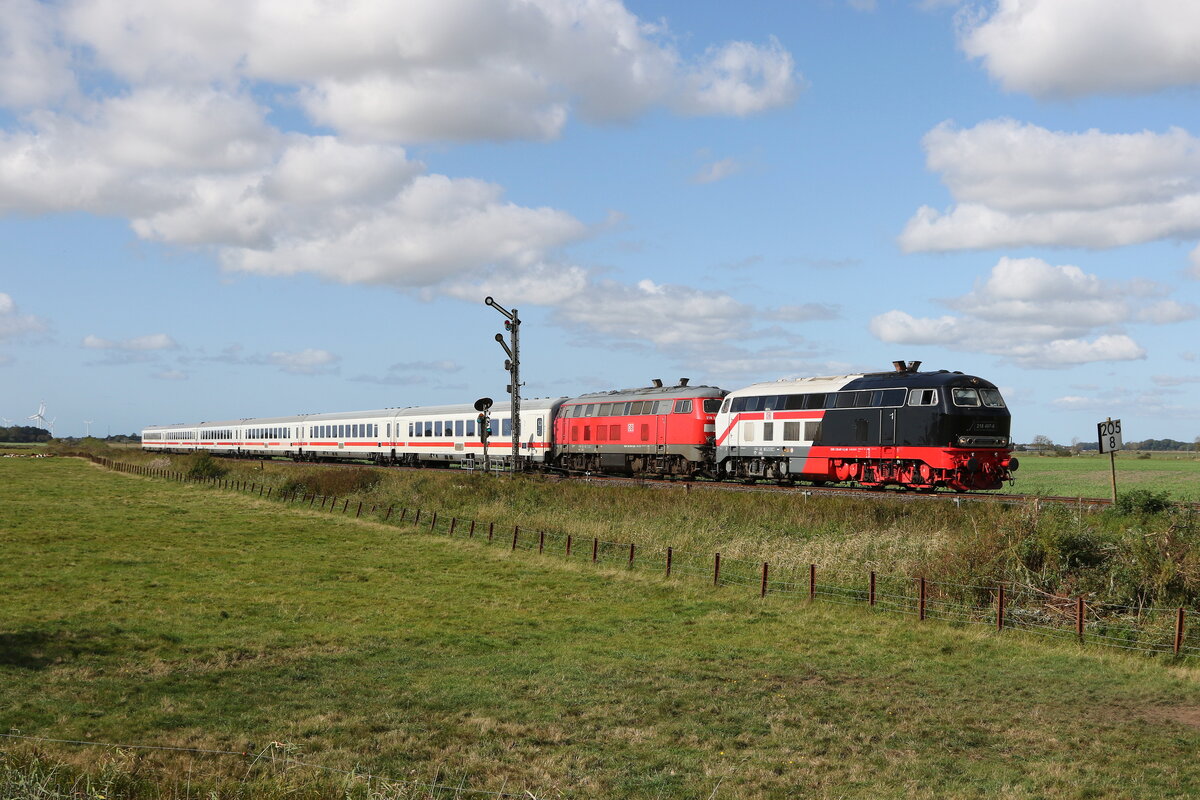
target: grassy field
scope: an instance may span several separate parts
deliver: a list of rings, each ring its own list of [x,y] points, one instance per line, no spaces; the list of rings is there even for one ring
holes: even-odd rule
[[[1018,453],[1020,464],[1012,489],[1016,492],[1056,496],[1108,498],[1111,494],[1111,469],[1109,456],[1092,454],[1063,457],[1049,457]],[[1172,499],[1200,502],[1200,460],[1195,453],[1153,453],[1150,458],[1139,458],[1136,453],[1122,452],[1117,455],[1116,462],[1118,491],[1142,489],[1168,493]]]
[[[1190,797],[1200,792],[1193,756],[1200,745],[1200,674],[1182,665],[846,609],[609,571],[270,504],[241,495],[105,472],[80,460],[0,460],[0,539],[6,602],[0,606],[0,730],[53,738],[289,754],[324,767],[456,788],[431,790],[254,759],[0,741],[2,796],[77,797],[470,797],[475,789],[541,797],[1052,797]]]

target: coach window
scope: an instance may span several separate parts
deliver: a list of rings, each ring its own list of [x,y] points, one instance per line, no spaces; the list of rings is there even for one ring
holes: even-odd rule
[[[538,417],[536,421],[536,435],[539,439],[543,436],[544,430],[544,421],[542,417]]]
[[[742,438],[744,442],[749,443],[754,441],[754,422],[747,421],[743,423]]]
[[[878,404],[884,407],[894,407],[904,405],[906,392],[902,387],[896,389],[888,389],[881,392],[882,396]]]
[[[583,439],[585,442],[591,440],[591,426],[586,424],[583,428]]]
[[[433,437],[434,433],[434,425],[433,421],[424,421],[424,433],[425,437]]]
[[[645,442],[649,441],[649,424],[641,424],[641,441]]]
[[[834,407],[839,409],[844,408],[850,408],[854,407],[856,392],[838,392],[833,398],[835,403]]]
[[[508,437],[512,435],[512,424],[511,419],[506,417],[502,421],[502,436]]]
[[[804,408],[807,409],[821,409],[825,408],[827,395],[824,393],[815,393],[806,396]]]
[[[584,413],[584,416],[591,417],[595,415],[596,404],[588,404]]]
[[[869,390],[855,392],[855,408],[870,407],[872,404],[873,396],[875,393]]]
[[[866,443],[868,440],[868,421],[865,419],[855,419],[855,438],[857,443]]]
[[[773,441],[773,434],[774,422],[765,422],[763,425],[763,441],[768,442]]]
[[[769,410],[773,411],[782,406],[781,402],[782,398],[781,396],[765,396],[763,400],[762,410],[766,411]]]
[[[440,438],[443,434],[443,424],[441,420],[435,421],[433,435]]]
[[[674,413],[680,414],[685,413],[690,413],[692,410],[692,400],[676,400],[674,407]]]
[[[821,432],[821,421],[806,421],[804,424],[804,440],[814,442],[820,438]]]
[[[465,420],[454,420],[454,428],[455,436],[462,438],[465,434]]]
[[[800,441],[801,429],[801,422],[784,422],[783,435],[783,440],[792,442]]]
[[[597,441],[602,442],[607,440],[608,425],[597,425]]]

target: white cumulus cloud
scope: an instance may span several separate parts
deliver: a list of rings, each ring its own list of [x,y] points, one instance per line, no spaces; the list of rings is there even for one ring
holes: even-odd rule
[[[901,344],[934,345],[1004,357],[1023,367],[1047,368],[1103,361],[1124,361],[1144,358],[1147,351],[1122,329],[1131,324],[1171,324],[1194,318],[1199,311],[1189,304],[1157,299],[1164,289],[1141,280],[1124,283],[1106,281],[1073,265],[1052,265],[1037,258],[1002,258],[971,292],[938,302],[957,313],[933,317],[918,317],[897,308],[876,316],[869,323],[869,331],[882,341]]]
[[[16,339],[25,335],[44,332],[48,327],[45,321],[33,315],[21,313],[17,305],[10,295],[0,292],[0,342]]]
[[[962,129],[947,121],[934,128],[923,138],[929,168],[939,174],[957,203],[943,212],[923,205],[909,221],[898,239],[904,251],[940,251],[1038,245],[1107,248],[1167,238],[1191,238],[1200,235],[1200,140],[1175,127],[1164,133],[1109,134],[1093,130],[1082,133],[1060,132],[1001,118]]]
[[[962,30],[961,46],[969,56],[980,59],[989,73],[1007,89],[1043,97],[1068,97],[1099,93],[1137,93],[1200,83],[1200,5],[1191,0],[997,0],[990,12],[979,16]]]
[[[133,352],[142,352],[175,349],[179,346],[170,336],[164,333],[157,333],[121,340],[111,340],[92,335],[85,336],[82,342],[83,347],[89,349],[114,350]]]

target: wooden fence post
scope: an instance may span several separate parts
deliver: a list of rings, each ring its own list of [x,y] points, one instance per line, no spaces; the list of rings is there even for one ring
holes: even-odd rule
[[[389,521],[391,515],[393,511],[393,506],[389,505],[388,509],[385,516],[385,522]]]
[[[414,521],[414,525],[418,524],[420,523],[421,509],[417,507]]]
[[[592,560],[593,563],[596,563],[598,558],[598,537],[594,537],[593,543]]]
[[[714,586],[719,588],[720,582],[720,553],[716,552],[714,560]]]
[[[927,598],[926,581],[922,576],[919,580],[919,620],[924,620],[926,615],[926,596]]]
[[[406,521],[407,508],[406,507],[402,507],[402,513],[401,511],[400,521],[402,522]]]
[[[810,563],[809,568],[809,600],[811,601],[815,599],[816,580],[816,565]]]
[[[1076,631],[1078,639],[1082,642],[1084,638],[1085,628],[1085,609],[1083,597],[1081,596],[1076,599]]]
[[[539,542],[538,551],[541,555],[544,551],[545,532],[541,531],[539,534]]]
[[[876,572],[871,570],[869,581],[869,605],[873,607],[876,603]]]
[[[1174,642],[1174,652],[1177,656],[1181,651],[1183,644],[1184,637],[1185,613],[1184,607],[1179,607],[1177,611]]]
[[[673,552],[672,547],[668,546],[667,550],[666,561],[666,577],[670,578],[672,567],[672,560]]]
[[[1005,607],[1006,601],[1004,585],[1000,584],[998,588],[997,599],[997,631],[1003,630],[1004,625]]]
[[[437,519],[437,512],[435,511],[432,515],[429,531],[435,531],[436,527]]]
[[[631,568],[633,567],[635,554],[635,545],[631,541],[629,548],[629,552],[628,567]]]
[[[476,520],[471,520],[469,531],[469,537],[473,538],[475,530],[476,524]]]
[[[761,589],[760,597],[765,598],[767,592],[768,580],[768,562],[763,562],[762,572]]]
[[[566,541],[566,556],[570,558],[572,547],[572,535],[568,533]]]
[[[357,506],[356,513],[356,518],[359,518],[361,514],[362,508],[362,502],[360,501]]]
[[[453,536],[456,526],[457,519],[454,517],[452,517],[449,533],[450,536]]]
[[[349,502],[348,498],[346,498],[343,505],[343,514],[345,514],[348,509],[348,502]]]
[[[513,535],[512,545],[511,550],[515,551],[517,544],[519,532],[519,526],[514,526]]]

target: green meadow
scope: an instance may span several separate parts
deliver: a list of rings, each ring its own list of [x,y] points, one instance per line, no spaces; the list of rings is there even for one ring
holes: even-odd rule
[[[1108,455],[1086,454],[1053,457],[1019,453],[1020,466],[1011,488],[1014,492],[1052,496],[1095,498],[1109,498],[1112,490],[1112,464]],[[1156,452],[1152,453],[1118,452],[1115,461],[1118,492],[1139,489],[1168,493],[1171,499],[1178,501],[1200,502],[1200,457],[1194,452]]]
[[[207,487],[117,474],[76,459],[0,459],[0,585],[0,731],[23,736],[122,744],[120,749],[8,738],[0,741],[0,797],[120,798],[329,797],[530,797],[636,798],[945,797],[1190,797],[1199,793],[1200,673],[1188,664],[870,612],[682,580],[609,569],[300,508]],[[246,756],[134,749],[132,744],[242,753]]]

